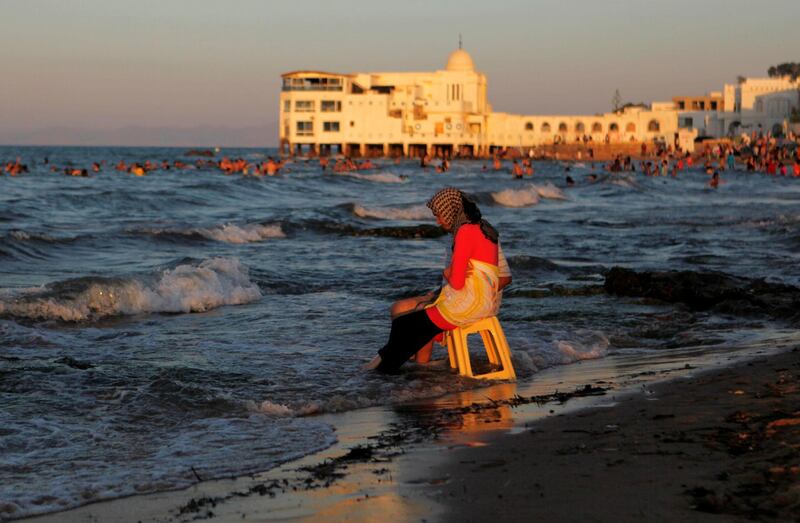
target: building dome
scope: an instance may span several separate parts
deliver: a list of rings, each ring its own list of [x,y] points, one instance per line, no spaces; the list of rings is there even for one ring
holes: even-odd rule
[[[460,48],[449,55],[446,67],[446,71],[474,71],[475,67],[472,58],[467,52]]]

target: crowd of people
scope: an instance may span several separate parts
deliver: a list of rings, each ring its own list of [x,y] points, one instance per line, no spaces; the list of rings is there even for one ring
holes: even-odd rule
[[[145,176],[153,171],[183,170],[190,169],[217,169],[227,175],[238,174],[254,176],[277,176],[284,167],[286,160],[277,161],[270,156],[265,160],[259,163],[253,163],[241,158],[231,159],[227,157],[217,160],[199,159],[190,163],[179,160],[175,160],[171,162],[167,160],[157,161],[146,160],[142,162],[128,162],[121,160],[112,167],[114,171],[140,176]],[[61,167],[50,163],[46,156],[43,161],[43,165],[48,165],[51,172],[76,177],[88,177],[92,173],[101,173],[107,166],[107,161],[92,162],[90,168],[69,166]],[[23,163],[19,157],[15,161],[6,162],[4,168],[0,173],[15,176],[29,172],[28,165]]]
[[[6,163],[3,172],[11,176],[16,176],[28,172],[28,166],[22,163],[19,157],[14,161],[10,161]]]
[[[355,161],[351,158],[346,156],[336,160],[333,166],[333,172],[338,173],[352,172],[373,169],[377,166],[369,159],[362,161]],[[319,161],[321,167],[323,171],[326,171],[329,164],[329,157],[321,157]]]
[[[719,187],[721,172],[742,170],[776,176],[791,176],[800,179],[800,148],[797,141],[780,140],[772,136],[753,133],[733,141],[706,142],[699,151],[692,154],[670,146],[657,146],[651,151],[643,143],[637,169],[636,161],[629,155],[618,155],[610,162],[603,164],[603,169],[609,173],[640,172],[648,177],[667,176],[677,177],[683,171],[701,164],[709,179],[709,187]],[[215,169],[227,175],[240,174],[244,176],[276,176],[288,170],[285,159],[276,159],[270,156],[259,162],[251,162],[244,158],[230,158],[225,156],[220,159],[204,158],[189,162],[174,160],[131,162],[121,160],[113,166],[113,170],[138,176],[145,176],[153,171],[196,169]],[[534,176],[533,150],[529,150],[527,155],[510,156],[507,151],[499,151],[491,157],[494,172],[503,172],[508,168],[514,179]],[[342,173],[375,169],[377,165],[369,158],[360,160],[345,156],[335,159],[323,156],[318,158],[321,170]],[[50,164],[46,156],[43,163],[49,166],[49,171],[75,177],[85,177],[104,171],[107,161],[93,162],[89,168],[70,166],[60,167]],[[445,155],[434,165],[434,159],[429,153],[420,157],[420,168],[424,170],[433,165],[437,173],[448,172],[451,166],[450,158]],[[29,166],[17,158],[5,163],[2,174],[17,176],[29,172]],[[567,174],[566,185],[574,185],[574,180]],[[589,154],[592,171],[595,166],[593,154]],[[489,170],[485,162],[481,170]],[[564,171],[571,170],[568,163]],[[395,158],[394,162],[399,163],[401,158]],[[510,159],[510,168],[505,166]]]
[[[705,143],[701,151],[692,154],[668,147],[657,151],[653,161],[642,159],[639,164],[639,171],[646,176],[669,176],[676,177],[685,169],[694,167],[696,163],[702,162],[703,169],[709,177],[708,187],[717,188],[721,181],[721,173],[727,171],[744,170],[748,172],[758,172],[773,176],[792,176],[800,179],[800,149],[796,142],[786,141],[782,142],[771,136],[757,135],[751,140],[743,140],[736,142]],[[630,156],[618,156],[604,166],[605,170],[612,173],[636,171],[635,163]]]

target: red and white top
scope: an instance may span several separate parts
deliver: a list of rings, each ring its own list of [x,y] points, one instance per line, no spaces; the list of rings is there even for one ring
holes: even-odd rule
[[[444,330],[451,330],[471,324],[481,319],[496,315],[500,305],[499,278],[512,276],[499,244],[494,243],[485,237],[478,224],[465,224],[458,229],[449,270],[449,278],[436,300],[426,310],[431,321]]]

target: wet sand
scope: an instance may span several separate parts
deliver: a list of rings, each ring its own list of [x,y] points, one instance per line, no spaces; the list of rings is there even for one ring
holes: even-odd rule
[[[674,521],[797,521],[800,517],[800,350],[795,349],[691,376],[673,365],[661,372],[668,382],[644,382],[626,393],[604,388],[602,380],[575,387],[581,381],[579,365],[554,370],[575,379],[559,383],[573,392],[520,396],[514,384],[501,384],[459,397],[382,411],[369,409],[339,415],[337,446],[262,474],[226,480],[204,481],[184,491],[150,494],[94,504],[32,520],[37,521],[375,521]]]
[[[598,408],[543,420],[519,434],[494,438],[486,447],[458,449],[451,454],[448,463],[433,473],[448,480],[432,494],[446,505],[443,520],[448,521],[691,521],[800,521],[800,351],[790,352],[686,379],[645,387],[638,393],[619,398],[613,408]]]

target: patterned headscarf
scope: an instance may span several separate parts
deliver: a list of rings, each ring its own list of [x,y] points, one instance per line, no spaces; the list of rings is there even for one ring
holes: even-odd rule
[[[460,190],[452,187],[447,187],[437,192],[426,204],[436,216],[440,217],[446,222],[451,225],[451,231],[454,236],[461,225],[468,222],[463,206],[462,194]]]
[[[437,192],[425,205],[435,214],[451,225],[451,232],[454,239],[459,228],[463,225],[471,222],[464,209],[464,199],[468,197],[458,189],[451,187],[447,187]],[[496,244],[498,240],[498,232],[485,220],[479,221],[483,234],[490,240]]]

